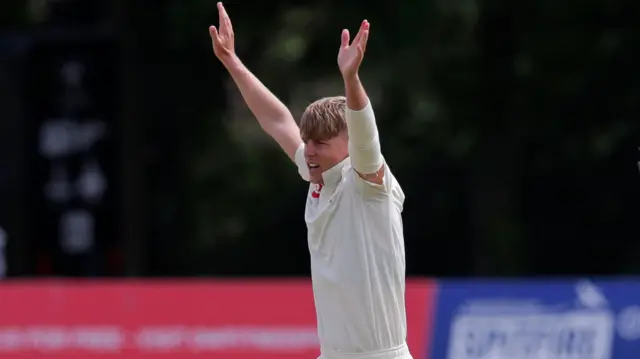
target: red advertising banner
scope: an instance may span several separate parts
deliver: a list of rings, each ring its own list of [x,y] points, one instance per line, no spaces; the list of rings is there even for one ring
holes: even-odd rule
[[[86,281],[59,281],[7,282],[0,284],[0,356],[21,359],[51,358],[78,359],[102,358],[107,359],[219,359],[300,359],[317,358],[319,351],[315,325],[316,321],[311,285],[308,280],[228,281],[132,281],[110,282]],[[433,284],[422,281],[410,281],[407,285],[409,344],[416,358],[422,358],[426,352],[427,325],[430,321],[433,301]]]

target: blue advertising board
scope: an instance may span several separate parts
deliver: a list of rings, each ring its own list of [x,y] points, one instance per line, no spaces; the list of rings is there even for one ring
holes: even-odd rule
[[[640,278],[634,279],[593,281],[580,279],[568,280],[512,281],[508,280],[488,281],[440,281],[431,350],[429,359],[640,359]]]

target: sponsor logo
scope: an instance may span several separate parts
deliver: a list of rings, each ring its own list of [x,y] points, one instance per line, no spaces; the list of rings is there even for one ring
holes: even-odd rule
[[[616,328],[616,315],[609,307],[606,298],[597,287],[587,282],[579,282],[576,286],[576,297],[574,303],[542,304],[534,299],[495,299],[479,301],[469,301],[459,308],[452,321],[447,358],[455,359],[612,359],[613,343]],[[625,333],[628,338],[639,334],[638,323],[639,313],[629,310],[617,320],[618,330]]]

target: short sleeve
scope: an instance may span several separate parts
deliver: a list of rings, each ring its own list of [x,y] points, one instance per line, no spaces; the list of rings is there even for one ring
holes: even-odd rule
[[[298,171],[303,180],[308,181],[306,182],[310,181],[310,176],[309,169],[306,162],[304,155],[305,144],[301,143],[295,153],[295,163],[298,168]]]

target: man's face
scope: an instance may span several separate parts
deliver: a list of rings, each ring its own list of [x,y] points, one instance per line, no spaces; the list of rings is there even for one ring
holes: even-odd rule
[[[311,183],[323,183],[322,173],[330,169],[345,159],[348,155],[348,140],[346,134],[342,134],[327,140],[304,139],[306,144],[304,154],[309,170]]]

